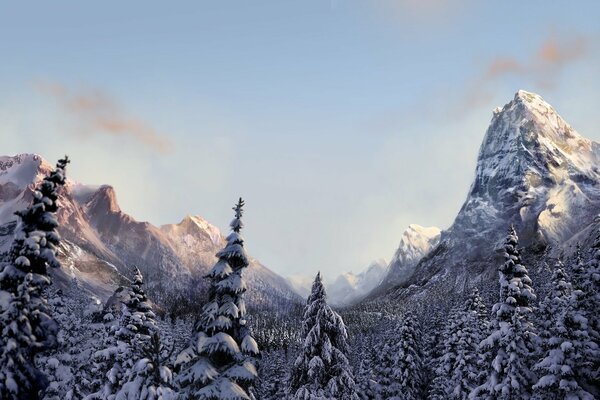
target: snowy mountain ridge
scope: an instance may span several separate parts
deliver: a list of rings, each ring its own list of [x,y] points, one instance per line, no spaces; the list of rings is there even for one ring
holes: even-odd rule
[[[139,222],[121,210],[114,188],[108,185],[90,186],[69,180],[60,192],[59,229],[62,237],[61,254],[63,269],[55,272],[55,280],[59,285],[68,283],[75,276],[88,291],[105,301],[118,285],[125,283],[130,275],[132,266],[137,264],[147,278],[149,290],[157,297],[177,294],[195,281],[200,289],[204,283],[201,278],[216,260],[215,255],[225,244],[225,240],[219,229],[209,223],[201,217],[188,215],[179,224],[170,224],[157,227],[147,222]],[[22,154],[10,157],[0,157],[0,252],[8,248],[16,219],[14,212],[26,208],[31,201],[32,187],[53,167],[38,155],[30,154]],[[247,280],[257,289],[251,301],[258,305],[268,306],[268,299],[273,297],[286,301],[301,301],[285,280],[252,258]]]

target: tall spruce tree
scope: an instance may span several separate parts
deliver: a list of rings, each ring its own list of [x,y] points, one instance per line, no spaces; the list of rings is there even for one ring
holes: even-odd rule
[[[486,370],[486,377],[484,383],[471,392],[470,398],[479,399],[498,399],[507,400],[526,399],[530,397],[531,388],[535,381],[535,376],[531,369],[532,359],[537,340],[533,325],[530,320],[532,311],[531,304],[536,298],[527,269],[522,265],[518,247],[518,238],[513,226],[511,227],[505,242],[505,262],[499,271],[500,294],[499,301],[492,307],[491,326],[491,334],[481,342],[480,351],[485,352],[485,358],[488,363]]]
[[[326,301],[326,293],[322,281],[320,273],[318,273],[314,281],[304,312],[304,318],[302,326],[302,333],[304,340],[301,351],[294,364],[290,378],[289,396],[297,400],[338,399],[358,400],[353,375],[347,356],[348,348],[346,327],[340,315],[333,311]]]
[[[70,160],[66,157],[58,161],[55,169],[46,176],[33,192],[33,202],[28,208],[16,213],[20,219],[6,263],[1,267],[0,282],[0,399],[37,399],[47,384],[47,379],[34,364],[35,355],[55,344],[58,327],[49,312],[44,292],[51,282],[47,272],[48,267],[61,267],[55,255],[60,239],[57,229],[58,189],[65,184],[65,169]]]
[[[569,278],[564,269],[562,262],[558,261],[553,270],[551,291],[540,307],[542,327],[540,331],[543,351],[542,358],[534,367],[541,376],[538,381],[533,387],[535,391],[535,397],[541,399],[574,399],[591,400],[596,398],[583,388],[592,379],[592,357],[597,356],[598,348],[588,335],[588,320],[577,299],[580,291],[573,291]]]
[[[230,225],[232,231],[226,239],[227,243],[224,249],[217,253],[218,261],[207,276],[211,281],[208,301],[203,307],[201,316],[195,325],[192,339],[189,347],[179,354],[175,365],[181,369],[177,379],[182,397],[186,399],[253,399],[252,387],[257,375],[256,358],[259,354],[258,345],[252,336],[246,320],[246,308],[243,295],[246,290],[246,285],[242,274],[249,264],[243,245],[244,241],[240,233],[243,226],[242,219],[244,201],[240,198],[234,208],[235,216]]]

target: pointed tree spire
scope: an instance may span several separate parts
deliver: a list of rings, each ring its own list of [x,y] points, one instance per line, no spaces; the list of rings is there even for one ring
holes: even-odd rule
[[[318,273],[313,283],[311,293],[308,298],[304,313],[304,318],[302,328],[302,335],[305,339],[300,354],[294,364],[291,374],[289,392],[291,398],[300,400],[317,398],[358,400],[353,374],[347,357],[348,349],[346,328],[341,317],[326,303],[326,294],[320,273]]]
[[[227,245],[217,253],[218,261],[207,275],[211,282],[208,299],[196,324],[190,346],[178,355],[176,366],[182,370],[177,379],[180,385],[182,395],[192,399],[253,399],[252,387],[257,374],[255,358],[259,355],[258,347],[250,332],[246,319],[246,308],[243,295],[247,288],[242,274],[249,264],[248,258],[243,247],[244,241],[240,233],[243,226],[242,219],[244,202],[241,197],[233,208],[235,215],[230,225],[232,232],[226,237]]]

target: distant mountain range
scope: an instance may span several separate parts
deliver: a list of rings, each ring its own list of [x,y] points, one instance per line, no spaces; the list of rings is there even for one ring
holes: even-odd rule
[[[338,275],[333,281],[324,280],[328,298],[331,304],[338,306],[350,305],[357,302],[370,293],[373,289],[379,285],[387,274],[388,268],[388,264],[383,260],[378,260],[370,264],[365,270],[358,274],[350,272],[345,272]],[[288,281],[290,285],[297,293],[303,297],[307,297],[309,295],[314,278],[313,276],[299,275],[289,276]]]
[[[224,238],[219,229],[198,216],[187,215],[181,222],[158,227],[146,222],[139,222],[120,209],[115,191],[110,185],[92,186],[68,180],[66,186],[60,191],[59,230],[63,239],[60,250],[63,268],[53,272],[57,285],[66,285],[75,277],[85,289],[102,300],[106,300],[118,286],[127,282],[132,275],[132,265],[138,266],[145,276],[149,290],[158,299],[173,299],[189,290],[201,291],[205,283],[202,277],[216,261],[215,255],[225,244]],[[32,197],[32,188],[53,167],[40,156],[32,154],[21,154],[10,157],[0,157],[0,251],[6,250],[10,244],[16,220],[14,212],[28,206]],[[247,293],[252,305],[268,307],[279,302],[300,302],[301,300],[284,279],[264,266],[258,260],[253,259],[246,275],[252,290]],[[70,167],[76,168],[76,159]]]
[[[508,227],[514,225],[521,239],[521,244],[532,251],[554,254],[571,251],[576,242],[588,243],[591,230],[597,229],[597,216],[600,211],[600,144],[580,136],[555,110],[538,95],[520,90],[505,107],[496,109],[480,149],[474,179],[466,200],[450,228],[443,231],[434,227],[426,228],[412,224],[403,234],[391,263],[376,261],[359,274],[343,273],[327,285],[330,301],[337,305],[349,305],[365,299],[397,300],[407,296],[421,295],[437,288],[446,293],[459,293],[471,286],[494,281],[501,256],[499,251]],[[92,186],[69,181],[61,193],[59,219],[61,223],[63,271],[54,271],[55,281],[65,285],[74,277],[95,296],[104,300],[131,275],[131,265],[137,265],[146,276],[151,292],[160,297],[180,295],[191,288],[202,291],[202,276],[215,261],[214,255],[225,243],[219,229],[198,216],[186,216],[181,222],[158,227],[146,222],[139,222],[120,209],[114,189],[110,186]],[[52,167],[38,155],[22,154],[10,157],[0,157],[0,251],[8,249],[15,220],[14,212],[27,206],[31,199],[33,185]],[[308,294],[313,276],[294,276],[284,279],[253,258],[248,273],[251,289],[249,296],[253,305],[266,307],[279,302],[299,303]]]
[[[330,282],[325,278],[325,284],[328,296],[332,304],[340,306],[351,305],[361,300],[376,290],[381,291],[399,284],[412,275],[417,264],[429,251],[439,243],[441,230],[436,227],[423,227],[412,223],[402,235],[399,245],[390,264],[383,259],[372,262],[365,270],[357,274],[350,272],[343,272]],[[288,282],[296,292],[305,297],[310,293],[313,277],[301,275],[296,275],[288,278]]]

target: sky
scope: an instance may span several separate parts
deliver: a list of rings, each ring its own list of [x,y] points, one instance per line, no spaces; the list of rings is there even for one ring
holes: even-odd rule
[[[376,259],[390,260],[404,231],[410,223],[448,229],[466,196],[473,176],[478,150],[494,108],[509,102],[519,88],[540,93],[580,134],[600,142],[600,2],[394,0],[218,1],[163,2],[158,1],[98,2],[64,1],[0,2],[0,155],[35,152],[52,161],[66,153],[72,158],[68,176],[83,183],[114,185],[121,208],[135,218],[156,224],[177,223],[187,214],[200,215],[225,232],[232,215],[231,207],[239,196],[246,198],[245,235],[248,252],[281,275],[314,274],[319,270],[331,278],[344,271],[360,272]]]

